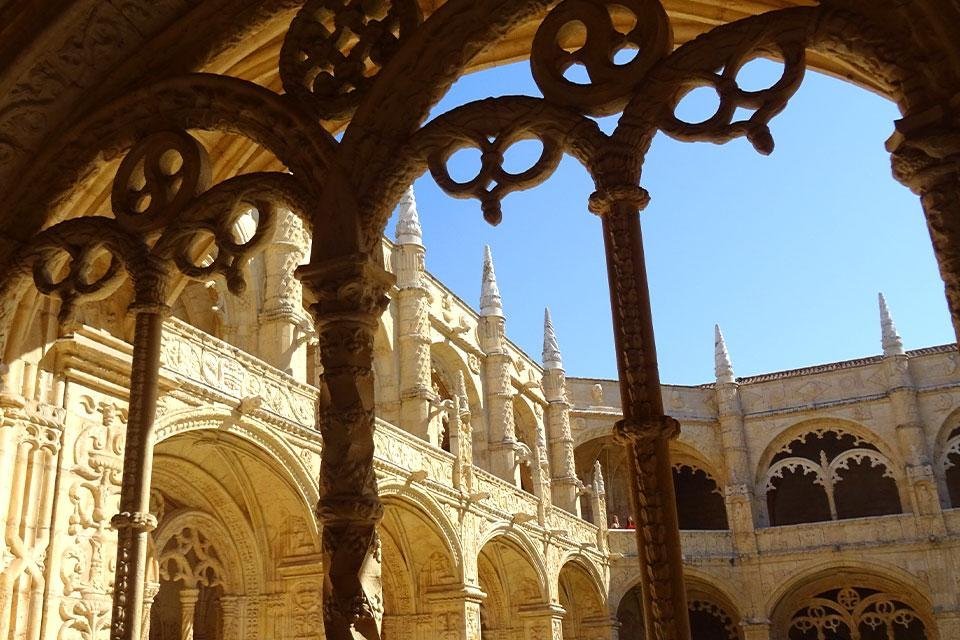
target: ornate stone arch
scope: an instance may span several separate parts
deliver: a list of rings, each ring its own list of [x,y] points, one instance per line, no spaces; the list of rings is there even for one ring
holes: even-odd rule
[[[200,409],[189,409],[171,413],[157,418],[154,442],[159,443],[178,434],[201,430],[219,430],[236,436],[262,450],[270,454],[270,459],[277,461],[285,476],[297,490],[300,497],[306,505],[315,505],[319,497],[317,481],[313,473],[289,443],[279,436],[275,430],[267,427],[254,419],[224,410],[217,410],[207,407]]]
[[[603,575],[603,569],[597,565],[595,561],[578,550],[572,549],[561,554],[556,575],[551,575],[552,586],[555,587],[559,578],[559,572],[569,563],[575,563],[589,575],[605,606],[610,600],[609,590],[605,586],[606,582]],[[552,592],[557,593],[556,588]]]
[[[464,355],[448,342],[432,342],[430,349],[432,364],[442,378],[447,387],[452,393],[456,393],[458,372],[463,372],[468,401],[472,409],[479,407],[482,403],[481,394],[473,374]]]
[[[742,633],[740,626],[745,608],[744,603],[733,595],[744,592],[718,576],[709,574],[695,567],[688,566],[683,569],[688,602],[688,612],[695,624],[698,617],[705,618],[705,622],[713,627],[722,626],[729,640],[742,640]],[[640,576],[636,575],[631,581],[625,582],[620,590],[610,596],[610,610],[628,618],[620,621],[626,625],[636,624],[636,620],[630,621],[629,614],[642,615],[626,598],[637,596],[640,589]],[[625,633],[630,630],[622,629]]]
[[[578,554],[570,554],[557,573],[556,591],[558,604],[565,610],[562,626],[564,638],[602,637],[610,635],[610,618],[605,595],[606,591],[602,581],[598,581],[591,563]]]
[[[225,76],[198,73],[162,80],[135,90],[99,109],[62,136],[37,159],[28,175],[36,183],[22,182],[17,194],[18,214],[30,217],[31,211],[42,211],[49,215],[58,210],[81,184],[92,165],[120,155],[145,136],[166,131],[192,129],[213,130],[242,135],[268,149],[301,178],[298,182],[307,194],[313,189],[307,183],[322,184],[328,176],[337,175],[341,180],[332,137],[274,93],[249,82]],[[297,198],[298,209],[310,223],[319,221],[306,198]]]
[[[767,608],[775,635],[786,637],[798,616],[808,618],[798,623],[804,627],[813,628],[818,623],[811,616],[836,616],[845,625],[876,612],[879,601],[892,603],[880,606],[878,619],[906,608],[911,611],[899,617],[905,621],[919,620],[922,624],[928,640],[940,640],[932,605],[927,593],[927,588],[915,577],[896,567],[871,563],[828,563],[810,566],[782,584],[768,599]],[[804,608],[812,605],[819,610],[815,613],[801,613]],[[848,593],[854,589],[859,593]]]
[[[950,413],[942,423],[937,436],[935,448],[935,472],[940,488],[941,501],[944,508],[960,508],[960,408]]]
[[[158,560],[162,560],[162,553],[172,539],[185,529],[190,528],[200,532],[216,551],[220,561],[220,576],[221,584],[227,593],[245,593],[244,578],[257,568],[245,566],[244,560],[237,552],[237,539],[225,525],[211,514],[192,509],[184,509],[171,514],[161,523],[153,534],[154,542],[158,555]]]
[[[893,483],[893,488],[877,485],[879,491],[885,491],[885,513],[901,513],[904,505],[909,504],[908,484],[903,475],[903,464],[896,450],[875,433],[863,425],[849,420],[833,418],[817,418],[799,422],[780,432],[767,446],[761,456],[757,471],[757,499],[761,521],[776,524],[828,520],[850,517],[838,511],[838,498],[835,494],[835,486],[844,491],[842,474],[856,468],[862,468]],[[781,496],[772,492],[780,490],[781,484],[789,491],[801,491],[801,485],[808,485],[804,491],[815,491],[803,501],[810,515],[795,514],[797,519],[784,519],[784,515],[771,514],[768,505],[771,500],[780,500]],[[830,453],[795,453],[793,448],[800,450],[808,449],[821,440]],[[846,498],[842,508],[846,510],[849,502]]]
[[[536,545],[525,532],[506,522],[501,522],[492,525],[481,533],[476,547],[482,553],[484,548],[490,543],[501,539],[517,549],[533,570],[537,580],[542,602],[546,603],[550,601],[550,581],[548,569],[544,558]]]
[[[395,502],[418,514],[423,521],[430,524],[432,528],[444,542],[447,547],[443,550],[449,558],[452,568],[455,572],[454,578],[462,582],[464,578],[464,556],[463,548],[458,531],[441,505],[428,493],[408,484],[392,479],[381,482],[378,486],[379,493],[385,504]]]
[[[259,544],[256,533],[252,530],[245,515],[226,490],[213,478],[205,474],[188,473],[196,470],[188,467],[186,462],[175,461],[164,465],[158,465],[155,470],[156,485],[166,489],[175,488],[183,495],[188,495],[192,492],[197,492],[209,497],[216,497],[219,507],[218,514],[223,521],[222,526],[228,533],[227,539],[234,541],[233,552],[238,557],[238,565],[241,569],[241,575],[232,583],[232,587],[242,585],[248,594],[264,593],[267,578],[263,567],[257,565],[258,548]],[[192,482],[187,481],[186,477],[191,477]],[[157,532],[162,533],[165,526]]]

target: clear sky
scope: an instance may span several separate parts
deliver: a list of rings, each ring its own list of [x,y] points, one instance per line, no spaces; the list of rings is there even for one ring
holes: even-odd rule
[[[881,353],[877,292],[884,291],[907,349],[954,341],[940,279],[917,197],[893,180],[884,144],[899,113],[891,102],[847,83],[809,71],[805,84],[771,126],[777,146],[771,157],[759,156],[744,139],[724,145],[680,143],[659,135],[647,159],[642,184],[653,197],[642,218],[662,382],[696,385],[713,380],[713,324],[721,324],[737,375],[744,376]],[[427,252],[427,268],[474,308],[478,307],[483,244],[491,245],[511,339],[540,360],[543,306],[550,306],[569,376],[615,378],[616,370],[600,222],[585,209],[593,183],[577,162],[566,157],[558,171],[542,186],[506,197],[503,222],[496,228],[484,223],[478,201],[450,199],[426,173],[415,184]],[[510,94],[539,95],[526,62],[463,77],[435,110],[435,115],[475,99]],[[750,89],[769,85],[780,65],[761,61],[740,74]],[[685,99],[678,115],[700,120],[711,112],[711,97],[700,92]],[[540,151],[535,142],[508,153],[514,171],[528,167]],[[476,159],[460,153],[450,162],[453,178],[474,177]],[[605,131],[616,124],[614,119],[602,122]]]

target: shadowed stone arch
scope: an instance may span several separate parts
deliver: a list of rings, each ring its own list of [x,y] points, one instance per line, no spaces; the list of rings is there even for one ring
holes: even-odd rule
[[[685,567],[685,585],[693,640],[743,640],[743,633],[741,627],[745,605],[733,596],[741,591],[719,578],[693,567]],[[621,624],[620,633],[622,638],[643,638],[642,623],[641,590],[639,576],[636,576],[621,594],[611,594],[611,607]]]
[[[960,410],[955,410],[949,414],[940,427],[936,441],[935,470],[940,486],[940,494],[943,508],[960,508]]]
[[[903,504],[909,504],[908,486],[903,476],[903,464],[896,452],[875,432],[860,424],[844,419],[819,418],[798,423],[778,434],[766,448],[761,457],[757,472],[757,493],[762,521],[777,525],[833,520],[903,512]]]
[[[208,474],[198,474],[193,476],[194,484],[187,481],[189,471],[186,463],[178,461],[174,464],[169,463],[158,465],[155,471],[155,490],[164,495],[174,492],[181,496],[190,495],[191,491],[212,498],[216,497],[220,507],[216,516],[223,520],[223,527],[230,533],[227,538],[235,542],[234,551],[238,559],[241,572],[234,582],[234,587],[241,587],[249,593],[261,593],[264,589],[267,578],[264,574],[262,567],[256,567],[255,550],[258,543],[256,534],[250,527],[243,512],[221,485]],[[163,520],[163,514],[158,514],[161,523],[154,538],[163,534],[166,524]]]
[[[557,577],[557,592],[558,602],[565,612],[563,618],[563,638],[568,639],[577,639],[595,637],[607,637],[610,633],[610,615],[607,607],[604,584],[598,577],[591,563],[579,555],[571,554],[564,560]]]
[[[499,540],[504,541],[518,548],[523,559],[530,564],[534,571],[540,591],[540,596],[545,601],[549,601],[549,573],[546,563],[538,546],[524,531],[507,522],[493,523],[481,533],[477,543],[477,548],[481,550],[490,543]]]
[[[545,569],[540,562],[537,554],[528,547],[523,535],[509,528],[503,528],[493,535],[483,536],[478,559],[479,588],[488,595],[481,606],[481,627],[483,635],[491,634],[502,639],[519,640],[525,637],[526,629],[523,614],[548,607],[550,601]]]
[[[212,541],[217,553],[221,557],[224,574],[220,577],[227,592],[241,592],[247,587],[244,583],[244,575],[250,573],[252,568],[244,566],[237,552],[236,543],[229,544],[234,538],[230,530],[214,516],[205,512],[188,509],[177,511],[165,520],[153,534],[154,544],[158,553],[162,551],[174,536],[186,527],[194,527],[200,530],[208,540]]]

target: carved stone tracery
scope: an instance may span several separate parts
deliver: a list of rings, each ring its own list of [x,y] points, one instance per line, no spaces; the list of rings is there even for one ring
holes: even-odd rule
[[[10,199],[17,212],[55,209],[81,180],[90,159],[131,150],[122,161],[113,192],[114,218],[69,220],[44,231],[18,256],[16,276],[32,277],[39,291],[60,297],[65,318],[77,302],[105,297],[117,290],[124,269],[134,280],[138,318],[125,465],[124,492],[116,525],[141,543],[152,522],[144,503],[149,489],[149,437],[154,410],[160,317],[166,312],[166,281],[173,271],[198,280],[221,275],[232,292],[242,292],[244,261],[271,226],[279,202],[309,213],[318,230],[327,221],[335,238],[314,251],[314,264],[301,272],[318,299],[315,309],[324,374],[318,422],[325,439],[318,513],[324,521],[324,551],[329,568],[323,609],[331,638],[379,635],[379,548],[375,526],[381,513],[372,462],[374,406],[371,359],[374,329],[390,284],[372,250],[396,194],[426,166],[452,196],[480,198],[486,219],[499,222],[503,196],[545,181],[566,151],[585,164],[597,184],[588,208],[602,217],[608,254],[625,418],[618,426],[635,472],[634,490],[649,632],[665,638],[686,637],[679,550],[666,442],[677,433],[678,423],[663,414],[638,218],[649,197],[639,183],[645,152],[657,130],[684,140],[727,141],[743,135],[763,154],[774,148],[768,125],[801,83],[807,47],[826,46],[871,52],[884,62],[891,57],[873,32],[856,31],[849,15],[818,7],[788,9],[722,26],[673,52],[671,26],[662,5],[654,0],[566,0],[556,5],[538,0],[478,0],[458,11],[440,10],[425,23],[414,0],[308,0],[294,19],[281,50],[280,71],[287,97],[236,79],[200,74],[166,81],[138,90],[74,128],[59,147],[42,156]],[[519,21],[544,14],[531,54],[533,73],[547,99],[507,98],[466,105],[417,130],[431,105],[477,53]],[[202,147],[184,130],[193,127],[240,133],[272,150],[293,174],[252,174],[232,178],[207,191]],[[943,151],[916,137],[898,153],[905,182],[916,178],[942,254],[952,236],[949,177],[955,177],[955,147]],[[784,76],[766,91],[746,92],[736,85],[736,73],[750,58],[773,55],[784,60]],[[716,115],[702,123],[682,123],[673,112],[685,93],[696,86],[713,86],[722,100]],[[517,141],[531,138],[543,142],[543,155],[530,169],[514,175],[503,170],[503,152]],[[469,145],[483,150],[481,173],[464,185],[452,181],[445,165],[452,153]],[[251,207],[259,212],[258,236],[242,242],[230,234],[236,220]],[[128,563],[141,564],[124,540],[118,558],[118,594],[129,586]],[[587,116],[626,111],[615,135],[606,137]],[[357,113],[338,144],[315,120],[341,119]],[[572,64],[584,65],[591,82],[578,87],[563,76]],[[504,407],[504,445],[513,449],[513,413]],[[837,463],[837,468],[867,459],[875,467],[876,454],[858,451]],[[640,49],[635,60],[621,65],[613,58],[618,49]],[[114,635],[130,637],[129,621],[117,610]],[[618,31],[613,13],[633,13],[634,26]],[[949,256],[940,262],[948,279],[960,271]],[[570,32],[578,25],[587,33],[579,49]],[[336,241],[346,245],[348,258],[329,252]],[[738,107],[754,110],[747,120],[734,121]],[[424,91],[401,91],[412,76]],[[949,289],[953,309],[960,308],[960,295]],[[887,86],[899,79],[892,72],[883,78]],[[820,474],[831,483],[836,469]],[[855,33],[844,45],[838,34]]]

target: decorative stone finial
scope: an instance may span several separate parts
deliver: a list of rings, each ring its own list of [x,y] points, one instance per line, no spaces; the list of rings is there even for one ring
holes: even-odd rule
[[[594,473],[593,478],[594,490],[596,495],[605,495],[605,485],[601,467],[600,461],[596,459],[594,466]]]
[[[717,383],[731,383],[735,382],[734,370],[729,355],[722,332],[719,325],[715,325],[715,374]]]
[[[480,310],[481,317],[493,316],[504,317],[502,299],[498,287],[493,263],[492,254],[489,245],[485,245],[484,254]]]
[[[878,297],[879,301],[882,337],[883,356],[889,356],[902,355],[905,354],[901,337],[898,333],[885,299],[883,293],[879,293]]]
[[[399,202],[399,215],[396,227],[396,240],[398,244],[403,245],[413,244],[414,245],[422,245],[422,230],[419,219],[413,186],[411,185]]]
[[[563,369],[563,365],[562,358],[554,327],[552,321],[549,308],[545,308],[544,321],[544,335],[542,357],[542,362],[545,369]]]

